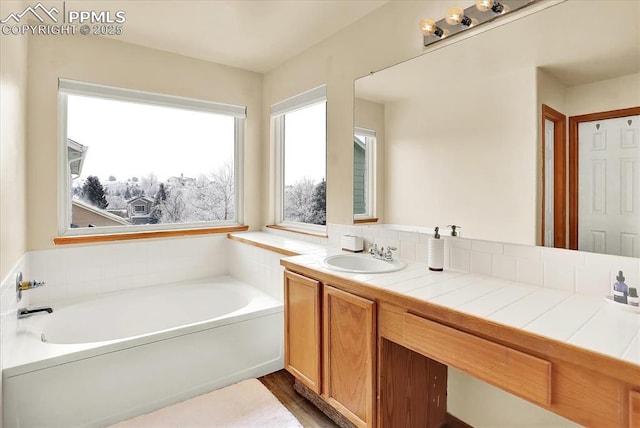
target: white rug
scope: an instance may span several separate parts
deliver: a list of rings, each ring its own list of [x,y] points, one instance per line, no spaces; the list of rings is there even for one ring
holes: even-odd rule
[[[139,416],[116,424],[111,428],[216,428],[220,427],[249,428],[266,428],[303,427],[298,421],[261,382],[256,379],[249,379],[170,406],[148,414]]]

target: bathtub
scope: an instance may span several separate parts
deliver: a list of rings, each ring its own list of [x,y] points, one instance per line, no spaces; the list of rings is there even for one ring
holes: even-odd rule
[[[52,305],[55,312],[18,320],[12,331],[3,331],[3,427],[50,427],[103,426],[136,416],[247,378],[259,376],[281,369],[283,365],[283,306],[281,302],[248,285],[229,277],[142,288]]]

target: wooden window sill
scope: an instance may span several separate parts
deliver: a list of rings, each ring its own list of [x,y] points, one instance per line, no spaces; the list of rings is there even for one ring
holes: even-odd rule
[[[268,225],[265,227],[269,228],[279,230],[296,233],[306,235],[323,238],[327,238],[329,236],[325,233],[321,233],[304,230],[287,227],[278,225]]]
[[[213,234],[222,234],[245,231],[249,228],[247,225],[240,225],[239,226],[219,227],[190,229],[168,230],[106,234],[86,235],[54,237],[53,241],[55,245],[80,244],[95,243],[117,241],[145,239],[173,237],[190,236]]]
[[[380,220],[377,218],[364,218],[360,219],[354,219],[353,223],[355,224],[372,223],[376,223]]]

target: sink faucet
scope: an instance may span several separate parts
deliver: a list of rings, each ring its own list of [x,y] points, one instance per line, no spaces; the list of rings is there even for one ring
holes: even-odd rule
[[[54,310],[50,307],[39,307],[31,309],[23,308],[18,309],[17,314],[18,319],[20,319],[25,318],[37,313],[44,313],[42,312],[52,313],[53,311]]]
[[[377,248],[379,247],[375,243],[370,247],[369,252],[376,259],[388,261],[393,261],[392,251],[396,251],[398,249],[395,247],[387,247],[386,252],[384,247]]]

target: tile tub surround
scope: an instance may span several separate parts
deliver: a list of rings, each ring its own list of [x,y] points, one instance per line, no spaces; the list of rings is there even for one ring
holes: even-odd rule
[[[127,289],[223,275],[228,274],[228,256],[226,235],[208,235],[204,236],[151,240],[144,240],[88,245],[66,246],[49,250],[33,251],[28,253],[30,274],[33,278],[45,280],[48,285],[28,292],[31,305],[44,305],[53,304],[59,300],[65,300]]]
[[[618,271],[624,271],[627,286],[640,286],[640,259],[537,246],[523,245],[443,236],[445,243],[445,269],[486,275],[529,285],[595,296],[609,295]],[[362,236],[365,240],[365,245],[376,243],[380,246],[394,246],[398,248],[397,256],[403,259],[427,263],[427,244],[432,235],[427,232],[430,228],[388,225],[345,225],[329,224],[329,246],[338,247],[340,235],[347,234]]]

